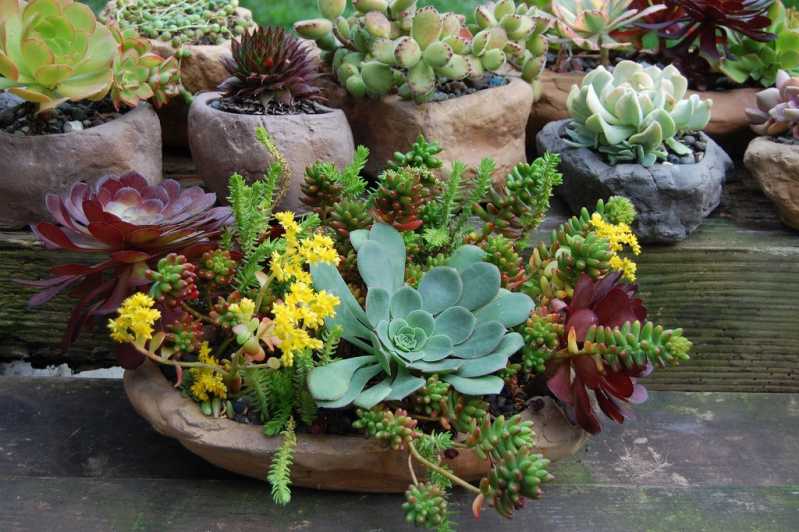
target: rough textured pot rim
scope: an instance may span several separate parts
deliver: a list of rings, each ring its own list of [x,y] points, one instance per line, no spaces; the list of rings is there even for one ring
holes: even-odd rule
[[[794,230],[799,230],[799,219],[796,215],[796,208],[789,204],[787,209],[784,201],[770,189],[770,185],[776,181],[773,176],[769,177],[760,172],[753,171],[750,167],[753,148],[762,145],[764,150],[768,150],[767,158],[775,168],[781,168],[785,166],[785,161],[778,161],[785,158],[783,154],[790,153],[799,157],[799,144],[789,144],[777,142],[772,136],[757,136],[748,144],[744,157],[744,165],[754,177],[762,191],[775,206],[781,222],[786,226]],[[799,169],[794,168],[793,174],[797,176],[789,188],[795,188],[799,194]],[[789,172],[782,172],[783,176]],[[758,152],[763,155],[762,151]]]
[[[316,102],[317,106],[325,112],[319,113],[308,113],[284,114],[279,115],[265,114],[234,113],[217,109],[209,104],[223,97],[222,92],[218,91],[207,91],[195,95],[192,105],[203,105],[215,113],[230,116],[250,117],[254,118],[263,119],[301,118],[305,120],[314,117],[325,117],[338,112],[344,114],[341,109],[332,108]]]
[[[124,387],[133,408],[161,434],[178,440],[183,446],[214,464],[240,474],[263,480],[265,471],[228,467],[215,457],[247,453],[272,454],[280,446],[281,438],[267,438],[263,434],[260,426],[242,424],[225,418],[214,418],[203,415],[196,403],[176,390],[154,363],[147,361],[137,369],[124,371]],[[382,443],[359,436],[312,435],[300,433],[297,437],[293,483],[298,486],[320,489],[373,492],[402,492],[407,486],[408,477],[406,453],[385,447]],[[555,460],[574,454],[587,442],[588,434],[572,426],[558,409],[559,416],[552,416],[553,410],[549,409],[547,418],[534,419],[537,438],[547,439],[550,434],[564,434],[564,425],[568,424],[571,440],[559,446],[540,449],[548,458]],[[446,463],[465,479],[473,481],[482,477],[489,466],[470,451],[459,453],[459,457]],[[330,465],[352,464],[366,461],[374,467],[372,478],[364,479],[356,478],[353,483],[340,479],[337,471],[330,471],[319,465],[320,457],[324,463],[328,458],[340,463]],[[326,484],[313,477],[314,467],[322,474],[334,474],[334,485]],[[383,486],[379,473],[385,473],[388,478]],[[391,470],[391,464],[399,471]]]
[[[148,102],[140,102],[137,107],[130,109],[126,112],[121,114],[121,116],[94,127],[66,133],[57,133],[41,135],[30,135],[20,136],[8,133],[4,131],[0,131],[0,138],[12,138],[18,142],[28,141],[33,144],[43,142],[37,139],[71,138],[76,139],[83,134],[102,132],[118,122],[131,121],[135,115],[148,112],[155,113],[154,109]]]

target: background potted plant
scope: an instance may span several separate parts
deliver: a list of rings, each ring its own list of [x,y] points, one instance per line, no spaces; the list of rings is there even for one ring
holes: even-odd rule
[[[795,229],[799,229],[799,176],[796,172],[799,168],[799,77],[791,77],[786,71],[779,71],[776,76],[776,85],[758,93],[756,98],[757,108],[746,109],[752,124],[753,131],[759,136],[750,142],[743,161],[747,168],[757,180],[765,193],[776,205],[781,219],[785,224]]]
[[[350,127],[343,112],[320,105],[321,94],[318,87],[319,65],[309,54],[308,45],[282,28],[258,28],[232,44],[232,57],[223,61],[231,77],[219,87],[222,92],[202,93],[195,98],[189,114],[190,146],[200,174],[207,186],[221,197],[226,197],[228,177],[237,171],[249,179],[258,179],[272,159],[259,148],[255,133],[258,127],[264,127],[285,157],[290,170],[281,186],[281,206],[296,209],[299,205],[300,187],[306,167],[322,157],[344,167],[353,157],[354,148]]]
[[[123,173],[137,168],[150,183],[160,182],[162,162],[160,128],[157,117],[145,100],[161,105],[180,91],[179,71],[175,59],[165,60],[152,52],[148,42],[132,32],[100,24],[87,6],[67,0],[34,0],[29,3],[14,0],[0,4],[0,88],[22,99],[19,105],[6,108],[0,116],[0,155],[4,162],[4,171],[0,179],[0,189],[8,202],[0,217],[1,227],[19,227],[36,221],[48,214],[41,199],[46,191],[64,190],[80,179],[93,180],[110,173]]]
[[[547,44],[542,34],[549,21],[535,16],[536,10],[510,0],[478,8],[474,26],[467,26],[462,15],[440,13],[432,6],[417,8],[416,0],[368,1],[352,2],[356,12],[350,17],[343,16],[348,2],[340,0],[322,0],[319,4],[323,18],[297,22],[294,29],[303,37],[315,40],[336,78],[349,95],[340,102],[351,123],[356,142],[369,148],[374,156],[372,161],[383,161],[412,143],[419,134],[439,139],[446,148],[441,157],[447,162],[460,160],[471,166],[479,163],[478,154],[489,154],[497,163],[503,177],[519,162],[525,160],[524,129],[534,94],[529,85],[518,79],[495,74],[508,63],[519,68],[525,81],[534,81],[542,67]],[[379,163],[371,162],[366,171],[374,175],[380,171]]]
[[[580,86],[573,86],[567,104],[571,119],[550,123],[537,135],[538,149],[561,154],[561,170],[567,177],[559,192],[575,213],[585,206],[612,195],[621,195],[630,199],[639,213],[635,226],[636,233],[645,241],[667,242],[685,239],[719,204],[723,182],[733,167],[732,162],[723,150],[702,131],[709,121],[712,101],[702,100],[695,94],[686,98],[688,82],[673,65],[662,70],[654,66],[645,68],[636,62],[622,61],[616,65],[612,74],[600,66],[585,76]]]
[[[255,26],[250,10],[239,6],[238,0],[182,0],[178,2],[171,0],[111,0],[99,14],[101,20],[117,23],[123,30],[132,29],[151,41],[154,52],[166,58],[175,57],[180,58],[180,68],[183,85],[189,94],[215,90],[229,75],[220,60],[231,53],[230,41]],[[164,145],[171,147],[188,147],[187,117],[190,103],[183,99],[176,99],[157,111],[161,120]]]

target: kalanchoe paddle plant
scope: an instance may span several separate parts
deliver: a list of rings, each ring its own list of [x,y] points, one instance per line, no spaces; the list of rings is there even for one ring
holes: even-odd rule
[[[701,130],[709,123],[712,100],[702,100],[695,94],[685,99],[688,82],[673,65],[661,69],[655,66],[646,67],[631,61],[622,61],[610,73],[601,65],[584,77],[580,87],[573,86],[566,103],[572,120],[567,128],[568,142],[571,146],[592,148],[606,155],[612,165],[621,162],[637,162],[645,166],[650,166],[668,157],[667,147],[679,155],[690,154],[690,149],[679,141],[678,135],[687,131]]]
[[[542,34],[549,24],[549,19],[535,9],[507,0],[478,7],[475,14],[476,26],[471,29],[464,24],[464,17],[453,13],[440,13],[432,6],[417,8],[417,0],[353,1],[355,14],[347,18],[343,17],[347,3],[339,0],[320,0],[319,5],[322,18],[295,23],[295,30],[303,37],[314,40],[323,51],[323,57],[331,66],[340,84],[356,97],[370,96],[379,98],[396,90],[402,97],[422,102],[430,101],[445,82],[481,78],[485,73],[498,71],[508,60],[520,69],[524,78],[529,81],[535,80],[543,65],[547,44]]]
[[[788,134],[799,140],[799,77],[790,77],[786,71],[778,71],[776,78],[776,86],[760,91],[756,98],[757,108],[747,108],[746,113],[749,118],[752,130],[759,135],[779,136]]]
[[[51,110],[66,101],[101,100],[111,91],[115,105],[123,104],[134,106],[142,99],[151,99],[157,106],[180,92],[179,69],[175,59],[166,60],[150,52],[150,44],[129,31],[123,32],[98,22],[90,8],[83,4],[67,0],[4,0],[0,5],[0,87],[38,105],[39,112]]]
[[[282,104],[292,104],[296,100],[317,101],[322,97],[317,83],[321,75],[316,60],[311,57],[309,47],[296,37],[279,27],[258,27],[253,31],[244,33],[239,40],[235,40],[231,42],[232,57],[223,58],[223,64],[231,76],[220,87],[225,96],[255,99],[265,105],[274,100]]]
[[[170,253],[177,252],[190,256],[203,250],[230,219],[230,208],[214,207],[216,196],[197,187],[184,189],[173,179],[152,186],[140,174],[130,173],[120,177],[108,176],[91,185],[79,182],[62,195],[49,194],[46,199],[48,209],[55,222],[42,222],[31,228],[46,248],[105,255],[105,259],[95,265],[67,264],[54,267],[50,279],[25,283],[42,290],[31,298],[30,306],[41,305],[70,287],[79,299],[73,310],[65,338],[67,345],[76,339],[81,327],[90,317],[111,314],[131,292],[148,283],[146,274],[149,264]]]
[[[315,288],[335,294],[343,302],[335,317],[328,319],[328,327],[342,326],[342,338],[355,345],[367,355],[343,360],[314,370],[309,378],[309,388],[322,407],[337,408],[353,403],[364,408],[371,408],[384,400],[401,400],[426,384],[419,375],[438,373],[459,392],[468,395],[496,394],[503,388],[503,381],[493,374],[506,366],[509,357],[522,347],[521,336],[507,330],[524,322],[533,308],[532,300],[524,294],[514,294],[500,289],[501,277],[497,266],[481,261],[486,253],[474,246],[459,247],[445,266],[433,268],[422,276],[417,290],[405,284],[406,253],[402,234],[389,226],[376,223],[370,230],[353,232],[350,236],[358,254],[358,269],[367,288],[365,312],[355,299],[337,270],[323,263],[311,267]],[[386,376],[379,384],[366,388],[367,381],[378,375]]]

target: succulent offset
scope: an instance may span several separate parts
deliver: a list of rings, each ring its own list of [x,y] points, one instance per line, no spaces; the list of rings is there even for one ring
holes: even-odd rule
[[[600,65],[584,77],[580,87],[573,86],[567,101],[571,121],[567,129],[568,141],[571,146],[592,148],[606,154],[611,163],[636,162],[648,167],[668,157],[667,147],[679,155],[691,154],[690,148],[678,141],[675,135],[687,131],[701,130],[709,123],[712,100],[702,100],[695,94],[685,99],[688,82],[672,64],[663,69],[653,66],[646,67],[631,61],[622,61],[610,72]]]
[[[360,275],[368,288],[365,311],[357,302],[337,270],[328,264],[320,263],[311,266],[315,287],[338,296],[341,302],[334,317],[327,320],[327,327],[342,326],[343,337],[366,355],[341,360],[316,369],[310,375],[309,388],[321,407],[338,408],[354,403],[368,409],[384,400],[401,400],[425,385],[426,380],[418,375],[438,374],[458,392],[468,395],[498,394],[504,385],[503,380],[493,374],[506,367],[509,358],[523,346],[521,335],[507,330],[526,321],[533,308],[532,300],[524,294],[512,293],[500,288],[501,276],[497,266],[482,261],[486,253],[474,246],[464,246],[455,251],[446,266],[433,268],[422,276],[417,290],[405,284],[405,247],[401,234],[388,225],[375,224],[370,231],[354,231],[350,237],[357,252]],[[380,383],[367,388],[367,382],[382,375]]]
[[[295,24],[295,30],[303,37],[314,40],[324,52],[323,57],[332,67],[340,84],[356,97],[381,97],[396,90],[402,97],[422,102],[429,101],[440,86],[447,81],[481,78],[485,73],[499,70],[509,60],[520,69],[525,80],[534,81],[543,66],[547,44],[542,34],[549,24],[549,19],[536,9],[508,0],[477,8],[474,32],[464,24],[464,16],[451,13],[440,13],[432,6],[417,8],[417,0],[367,1],[353,1],[356,13],[348,18],[343,17],[347,1],[339,0],[320,0],[319,5],[323,18],[301,21]]]
[[[799,139],[799,77],[792,77],[786,72],[781,70],[776,75],[776,86],[759,92],[756,97],[757,108],[750,108],[746,109],[752,130],[759,135],[779,136],[786,134],[790,134],[795,138]]]

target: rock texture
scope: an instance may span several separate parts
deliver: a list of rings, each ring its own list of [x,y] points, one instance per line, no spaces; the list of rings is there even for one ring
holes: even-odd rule
[[[749,127],[749,122],[744,111],[746,107],[753,107],[758,88],[742,88],[722,92],[714,91],[689,91],[689,93],[698,93],[702,99],[713,99],[712,118],[705,131],[709,135],[715,140],[730,154],[737,157],[742,156],[745,146],[754,136]],[[527,131],[528,140],[532,143],[536,136],[548,123],[568,118],[566,103],[568,95],[573,85],[579,85],[585,73],[557,73],[544,69],[539,78],[541,89],[540,97],[536,102],[531,113]]]
[[[777,143],[766,137],[757,137],[750,143],[745,153],[744,162],[746,167],[758,181],[765,194],[773,201],[777,208],[781,220],[787,225],[795,229],[799,229],[799,145]]]
[[[255,137],[256,128],[261,125],[268,131],[287,160],[291,170],[288,191],[280,207],[284,209],[302,210],[300,202],[300,188],[306,168],[317,161],[328,161],[342,167],[350,163],[354,154],[354,144],[351,130],[343,111],[330,109],[328,113],[313,115],[291,115],[279,116],[249,115],[221,112],[209,106],[209,102],[220,97],[219,93],[204,93],[195,97],[189,115],[190,148],[199,173],[210,190],[217,193],[217,198],[226,198],[228,194],[228,182],[230,175],[236,172],[250,179],[260,179],[272,161]]]
[[[635,164],[621,164],[614,166],[607,164],[601,155],[589,149],[569,147],[562,138],[567,120],[549,123],[537,136],[537,150],[559,153],[562,160],[560,169],[564,176],[564,184],[556,190],[575,214],[583,207],[592,208],[599,199],[606,199],[613,194],[628,197],[638,209],[638,216],[633,228],[643,242],[674,242],[686,239],[719,204],[724,181],[734,168],[731,159],[714,141],[702,135],[707,142],[707,151],[701,163],[685,165],[658,164],[650,168]]]
[[[90,181],[109,174],[121,174],[134,169],[154,184],[162,180],[162,155],[161,132],[158,117],[148,104],[142,104],[120,118],[99,126],[72,133],[21,137],[0,132],[0,195],[3,199],[3,207],[0,211],[0,228],[18,228],[49,218],[44,202],[45,192],[59,193],[69,188],[73,183],[81,180]]]
[[[372,151],[366,172],[376,176],[397,151],[407,151],[420,133],[440,144],[445,149],[440,156],[447,163],[458,160],[470,166],[477,166],[484,157],[492,157],[497,164],[496,178],[503,180],[516,164],[526,160],[525,128],[533,101],[533,92],[530,85],[515,78],[507,85],[440,102],[418,105],[411,101],[405,101],[394,95],[378,100],[355,100],[351,98],[339,98],[340,92],[327,93],[344,110],[351,125],[356,144],[366,145]]]
[[[135,410],[153,425],[156,431],[166,436],[178,439],[184,447],[213,464],[235,473],[261,480],[265,478],[274,453],[280,444],[280,438],[266,438],[258,426],[246,425],[223,418],[205,417],[195,403],[175,390],[155,365],[147,361],[136,370],[126,371],[124,379],[125,390]],[[387,447],[376,441],[356,436],[311,435],[300,433],[296,447],[292,477],[294,485],[323,490],[397,493],[405,491],[411,480],[407,464],[407,454]],[[541,412],[527,415],[534,421],[539,451],[552,460],[572,455],[587,442],[587,434],[569,423],[548,398],[547,405]],[[466,480],[477,480],[487,471],[488,465],[471,452],[462,451],[457,458],[445,462]]]

